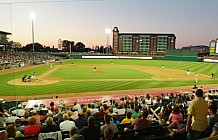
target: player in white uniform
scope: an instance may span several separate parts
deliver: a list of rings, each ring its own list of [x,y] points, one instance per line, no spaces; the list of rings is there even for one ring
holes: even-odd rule
[[[196,73],[195,77],[195,81],[197,84],[198,80],[198,73]]]
[[[190,70],[188,68],[187,70],[187,74],[189,77],[190,73]]]

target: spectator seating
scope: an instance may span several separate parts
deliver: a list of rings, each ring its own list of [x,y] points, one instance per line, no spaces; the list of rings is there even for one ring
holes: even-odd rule
[[[115,139],[122,140],[133,140],[134,138],[134,131],[118,131],[114,136]]]
[[[61,132],[62,136],[62,139],[64,140],[66,138],[70,138],[69,131],[63,131]]]
[[[121,124],[117,125],[118,131],[124,131],[124,128],[133,128],[131,124],[132,123],[128,123],[126,124]]]
[[[14,140],[38,140],[38,135],[32,135],[34,136],[29,136],[19,137]]]
[[[143,140],[147,138],[151,138],[160,137],[166,136],[166,129],[165,129],[161,126],[151,126],[151,127],[139,130],[136,130],[134,134],[135,138],[135,139],[139,140]]]
[[[42,133],[39,133],[38,138],[38,140],[61,140],[62,139],[62,135],[61,131],[57,131],[57,132]]]

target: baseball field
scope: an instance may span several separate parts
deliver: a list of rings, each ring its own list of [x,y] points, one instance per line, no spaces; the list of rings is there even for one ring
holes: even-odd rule
[[[61,97],[82,96],[86,96],[108,94],[124,94],[130,91],[133,93],[141,92],[151,90],[163,90],[189,88],[193,87],[193,85],[204,86],[212,85],[216,87],[217,81],[216,79],[211,79],[211,73],[215,73],[215,76],[218,75],[218,64],[213,63],[195,62],[173,61],[142,60],[119,59],[73,59],[69,60],[63,61],[61,65],[59,61],[52,64],[52,68],[46,64],[41,65],[27,66],[19,68],[15,68],[0,71],[0,95],[5,98],[30,99],[39,96],[57,96]],[[32,78],[30,82],[22,82],[22,76],[27,75],[27,77],[32,75],[34,71],[36,76]],[[195,74],[198,73],[198,82],[195,84]],[[187,69],[190,69],[191,74],[187,76]],[[96,67],[96,71],[94,73],[94,67]]]

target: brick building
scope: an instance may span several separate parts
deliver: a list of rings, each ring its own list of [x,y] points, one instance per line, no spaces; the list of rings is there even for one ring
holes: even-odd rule
[[[118,27],[114,27],[113,32],[113,52],[116,54],[122,53],[134,54],[152,54],[150,55],[157,54],[165,54],[165,51],[168,49],[175,49],[176,36],[174,34],[170,34],[152,33],[120,33]]]

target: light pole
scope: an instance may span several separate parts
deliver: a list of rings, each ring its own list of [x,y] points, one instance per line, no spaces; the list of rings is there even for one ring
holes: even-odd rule
[[[32,40],[33,46],[32,50],[34,53],[34,21],[36,18],[35,13],[31,12],[30,15],[30,16],[32,23]]]
[[[107,36],[107,41],[106,48],[107,54],[109,50],[108,46],[109,34],[111,33],[111,29],[107,28],[105,28],[105,32]]]

